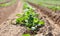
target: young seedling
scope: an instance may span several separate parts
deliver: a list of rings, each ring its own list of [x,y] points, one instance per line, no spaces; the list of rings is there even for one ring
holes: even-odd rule
[[[27,30],[29,30],[34,32],[40,28],[38,28],[38,25],[39,27],[43,25],[45,25],[44,21],[38,18],[38,14],[34,11],[34,9],[29,5],[28,4],[24,4],[23,10],[24,9],[24,13],[21,15],[20,14],[17,14],[18,18],[16,19],[16,24],[24,25],[27,28]],[[30,36],[29,34],[25,34],[23,36]],[[27,8],[28,10],[26,10]],[[26,11],[25,10],[26,10]],[[38,29],[37,28],[38,28]]]

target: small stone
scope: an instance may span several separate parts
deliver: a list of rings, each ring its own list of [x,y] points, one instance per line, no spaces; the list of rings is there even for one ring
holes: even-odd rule
[[[37,28],[33,27],[30,29],[34,30]]]

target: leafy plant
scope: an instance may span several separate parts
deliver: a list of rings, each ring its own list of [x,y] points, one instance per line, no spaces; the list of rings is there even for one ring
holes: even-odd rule
[[[33,7],[32,7],[29,5],[28,4],[24,4],[23,10],[24,8],[24,13],[22,15],[18,14],[17,13],[18,18],[16,20],[16,24],[25,25],[23,26],[27,27],[28,30],[33,30],[33,31],[37,30],[38,26],[42,26],[46,23],[44,21],[38,18],[38,14],[34,11]],[[27,11],[27,9],[28,9],[28,10]]]

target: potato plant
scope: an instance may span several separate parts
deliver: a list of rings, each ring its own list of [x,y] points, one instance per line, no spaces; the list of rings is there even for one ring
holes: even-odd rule
[[[30,30],[35,31],[39,29],[39,27],[43,26],[44,24],[45,26],[45,22],[37,17],[40,16],[33,10],[36,8],[32,8],[29,4],[26,3],[25,5],[24,3],[23,12],[24,10],[23,14],[17,14],[18,18],[16,20],[16,24],[19,24],[24,26],[28,29],[26,30]],[[26,34],[25,33],[25,35],[26,35]],[[23,34],[23,36],[24,36],[24,35]]]

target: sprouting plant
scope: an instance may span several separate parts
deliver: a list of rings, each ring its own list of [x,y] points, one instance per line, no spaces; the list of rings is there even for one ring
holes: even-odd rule
[[[28,30],[33,30],[33,31],[37,30],[38,26],[40,27],[41,26],[45,25],[45,22],[37,17],[40,16],[34,11],[33,7],[29,6],[31,5],[26,4],[25,3],[23,8],[24,10],[23,9],[24,13],[22,15],[18,14],[17,13],[18,18],[16,20],[16,24],[25,25],[23,26],[27,27]]]

